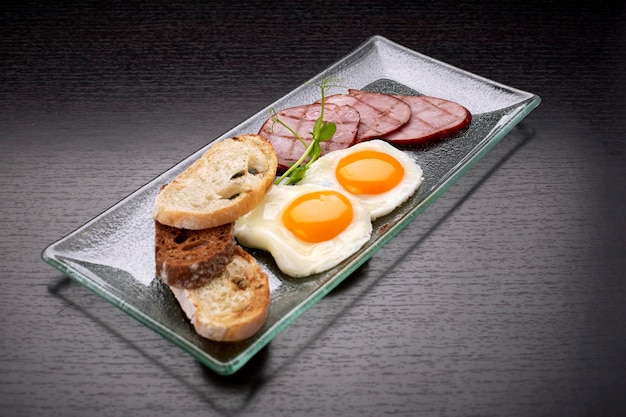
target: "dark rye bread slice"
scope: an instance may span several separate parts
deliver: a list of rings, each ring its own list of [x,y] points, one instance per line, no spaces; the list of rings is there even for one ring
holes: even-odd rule
[[[197,288],[207,283],[217,275],[223,272],[233,256],[235,245],[233,222],[209,229],[193,230],[181,229],[165,225],[155,221],[155,248],[156,272],[159,279],[169,286],[188,289]]]

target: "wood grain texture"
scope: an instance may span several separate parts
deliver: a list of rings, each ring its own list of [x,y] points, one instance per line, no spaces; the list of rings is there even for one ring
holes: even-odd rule
[[[493,416],[610,416],[626,414],[626,303],[626,180],[626,9],[621,2],[599,2],[589,6],[567,2],[382,2],[369,0],[357,3],[303,2],[106,2],[11,2],[0,5],[0,237],[0,416],[310,415]],[[237,374],[219,378],[176,347],[42,262],[42,248],[78,227],[193,152],[344,56],[376,33],[422,53],[495,80],[542,96],[543,102],[526,121],[441,199],[322,301],[285,330]]]

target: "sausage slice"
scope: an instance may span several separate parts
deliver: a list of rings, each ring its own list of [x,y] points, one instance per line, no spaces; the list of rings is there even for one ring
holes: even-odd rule
[[[398,129],[405,124],[406,124],[411,116],[411,110],[410,106],[401,100],[391,95],[381,93],[369,92],[353,89],[349,89],[348,94],[338,94],[329,96],[326,100],[327,103],[333,103],[341,105],[349,105],[356,109],[360,115],[360,121],[356,141],[358,143],[375,138],[379,138]]]
[[[324,121],[336,123],[337,131],[330,140],[321,143],[322,155],[333,150],[344,149],[352,145],[355,141],[360,118],[359,112],[350,106],[325,103],[324,114]],[[284,170],[301,157],[305,150],[305,146],[287,129],[279,123],[274,122],[271,117],[262,126],[258,134],[271,142],[277,156],[279,169]],[[317,103],[293,107],[276,112],[279,119],[300,135],[307,143],[311,143],[313,126],[320,114],[322,105]]]
[[[439,98],[427,96],[395,96],[410,106],[412,115],[408,122],[403,126],[395,131],[384,135],[382,139],[398,144],[411,144],[424,143],[447,136],[453,135],[466,127],[471,123],[472,117],[470,112],[463,106],[458,103]]]

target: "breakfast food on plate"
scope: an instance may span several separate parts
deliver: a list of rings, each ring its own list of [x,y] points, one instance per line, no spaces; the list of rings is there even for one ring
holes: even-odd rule
[[[197,288],[189,289],[170,287],[173,293],[198,334],[211,340],[223,342],[232,342],[246,339],[254,335],[264,324],[268,316],[270,304],[270,295],[268,279],[253,257],[237,246],[234,250],[232,259],[224,271],[202,286]]]
[[[270,307],[269,280],[254,258],[237,245],[234,239],[234,220],[256,207],[272,184],[276,174],[277,160],[271,144],[258,135],[241,135],[215,143],[197,160],[170,183],[161,188],[154,204],[156,273],[159,279],[170,288],[197,332],[204,337],[217,341],[238,341],[249,337],[258,331],[265,321]]]
[[[229,223],[209,229],[194,230],[182,229],[164,225],[155,221],[155,255],[157,276],[167,285],[183,288],[196,288],[206,283],[216,275],[224,271],[233,254],[235,244],[233,223]]]
[[[381,140],[372,140],[359,143],[347,149],[335,151],[322,156],[310,165],[303,179],[299,184],[315,184],[347,193],[367,207],[373,220],[389,213],[409,198],[419,187],[423,180],[423,173],[421,168],[408,154]]]
[[[337,129],[331,140],[320,143],[324,153],[334,150],[347,148],[354,143],[360,118],[359,114],[353,107],[324,103],[324,121],[336,123]],[[280,169],[285,169],[298,160],[305,151],[305,147],[300,141],[296,140],[292,133],[284,126],[270,118],[262,126],[259,134],[270,140],[278,156],[278,164]],[[312,141],[311,132],[315,122],[321,114],[322,104],[317,103],[293,107],[285,109],[277,113],[277,117],[298,134],[308,143]]]
[[[257,136],[249,133],[217,142],[175,179],[161,189],[154,204],[155,236],[157,276],[170,288],[198,334],[215,341],[236,341],[250,337],[260,329],[269,314],[270,294],[268,277],[244,247],[255,248],[269,252],[283,274],[298,278],[330,270],[358,251],[372,238],[372,221],[390,213],[409,199],[423,183],[423,170],[411,157],[393,145],[420,143],[455,134],[470,124],[472,115],[460,104],[434,97],[393,95],[349,89],[347,94],[336,94],[325,98],[323,90],[332,84],[324,81],[319,84],[323,98],[315,103],[292,107],[276,112],[262,125]],[[278,168],[284,172],[276,178]]]
[[[355,252],[370,239],[372,228],[369,211],[356,200],[341,192],[313,184],[288,186],[282,185],[274,185],[259,206],[235,222],[235,235],[240,244],[270,252],[281,272],[294,277],[301,277],[328,270]]]
[[[157,197],[153,210],[154,219],[162,224],[179,228],[196,230],[214,227],[232,222],[253,208],[259,203],[274,180],[277,164],[276,155],[270,143],[258,135],[240,135],[216,143],[212,146],[188,168],[161,190]]]
[[[468,126],[471,122],[471,113],[464,107],[457,103],[439,98],[427,96],[395,96],[407,103],[411,108],[412,115],[408,122],[398,130],[392,132],[382,136],[382,139],[398,144],[408,144],[423,143],[454,134]]]

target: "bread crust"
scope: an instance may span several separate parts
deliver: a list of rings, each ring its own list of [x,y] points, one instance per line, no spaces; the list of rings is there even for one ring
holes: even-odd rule
[[[155,250],[156,272],[159,279],[168,285],[183,288],[196,288],[202,286],[218,274],[223,272],[230,261],[235,247],[234,230],[233,222],[213,228],[198,230],[181,229],[165,225],[155,221]]]
[[[157,197],[153,209],[153,218],[162,224],[183,229],[196,230],[211,228],[233,222],[256,207],[272,184],[276,175],[277,163],[276,155],[270,142],[258,135],[246,134],[222,140],[213,145],[187,169],[163,188]]]
[[[208,339],[221,342],[232,342],[244,340],[252,336],[259,331],[268,317],[270,306],[270,295],[269,280],[254,258],[239,246],[236,246],[231,261],[223,272],[206,284],[198,288],[190,289],[179,288],[170,286],[181,307],[199,335]]]

